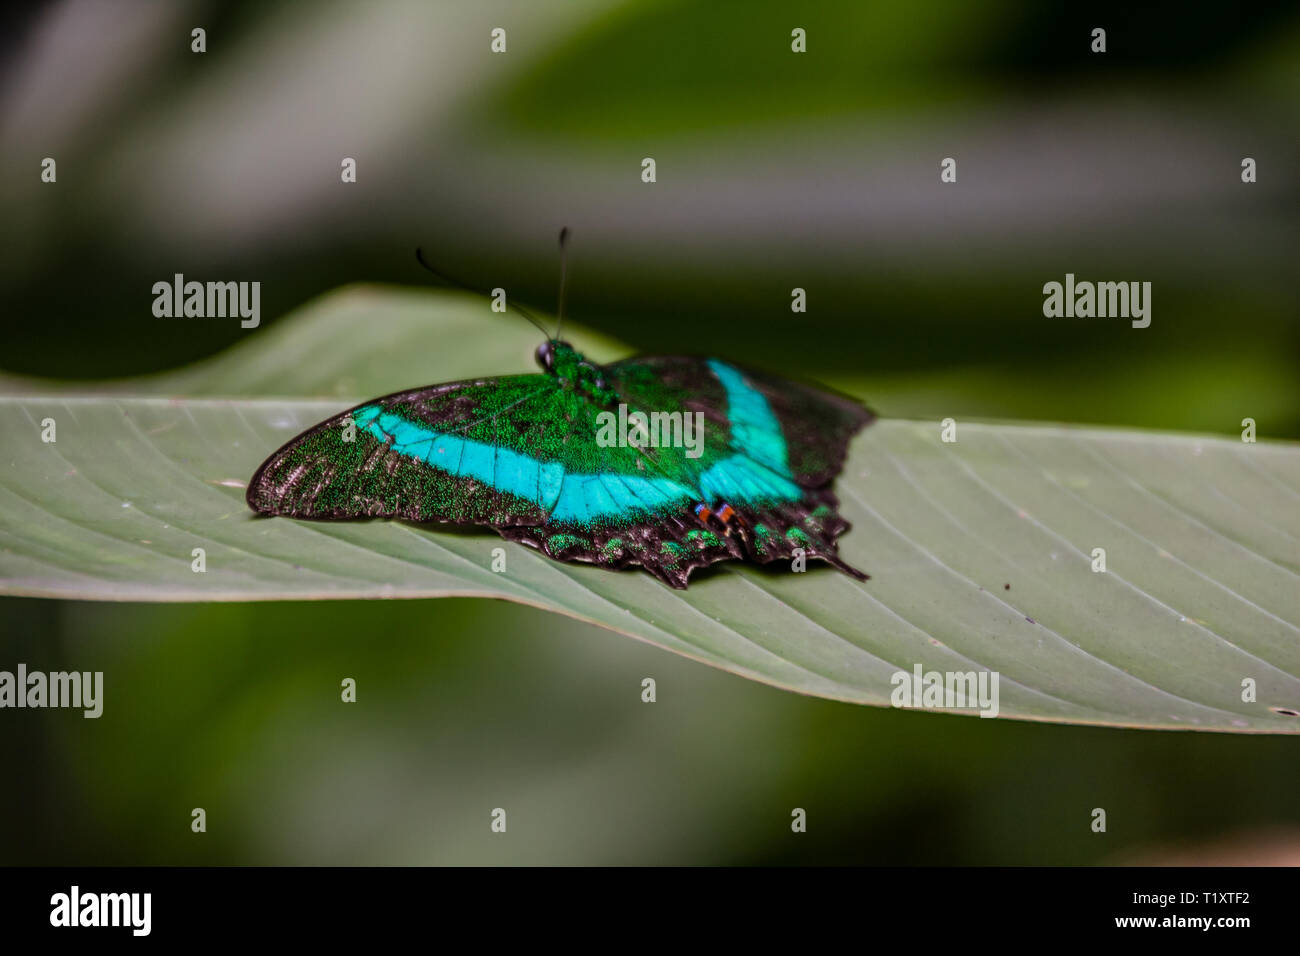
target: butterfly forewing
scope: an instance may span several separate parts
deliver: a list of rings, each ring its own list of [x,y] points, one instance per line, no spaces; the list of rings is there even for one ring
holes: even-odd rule
[[[398,517],[416,521],[499,524],[535,521],[545,516],[546,472],[531,452],[545,433],[556,431],[552,416],[557,397],[553,382],[545,375],[528,375],[415,389],[372,400],[326,421],[290,441],[267,460],[251,480],[246,499],[255,512],[303,518]]]

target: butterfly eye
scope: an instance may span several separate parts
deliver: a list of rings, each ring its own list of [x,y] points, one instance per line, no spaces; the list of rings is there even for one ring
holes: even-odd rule
[[[552,344],[549,342],[545,342],[538,346],[535,354],[538,365],[546,371],[550,371],[553,365],[554,351]]]

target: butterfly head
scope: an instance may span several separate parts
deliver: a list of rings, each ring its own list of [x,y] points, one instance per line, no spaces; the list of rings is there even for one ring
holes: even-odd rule
[[[546,372],[551,373],[554,366],[556,346],[561,343],[549,339],[538,346],[535,354],[535,358],[540,368]]]
[[[574,378],[574,374],[582,365],[589,365],[584,357],[568,343],[557,339],[549,339],[538,346],[535,355],[538,365],[546,372],[562,379]]]
[[[608,388],[601,367],[587,359],[568,343],[557,339],[549,339],[538,346],[535,355],[537,363],[543,370],[557,379],[562,386],[573,389],[600,401],[605,401],[613,394]]]

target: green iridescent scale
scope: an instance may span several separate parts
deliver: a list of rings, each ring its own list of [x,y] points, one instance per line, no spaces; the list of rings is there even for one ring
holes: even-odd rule
[[[847,529],[830,489],[852,435],[874,419],[870,412],[846,398],[709,359],[645,356],[601,367],[590,362],[565,343],[553,339],[537,350],[543,373],[432,386],[374,399],[314,427],[286,444],[261,466],[249,484],[247,502],[258,513],[322,520],[373,517],[492,526],[505,538],[535,548],[553,559],[618,569],[640,567],[674,587],[685,588],[693,569],[730,559],[765,563],[803,556],[823,560],[859,579],[867,577],[838,559],[835,539]]]

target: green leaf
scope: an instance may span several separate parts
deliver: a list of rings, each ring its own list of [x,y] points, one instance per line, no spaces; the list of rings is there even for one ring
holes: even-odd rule
[[[837,488],[852,529],[841,542],[846,559],[874,576],[862,585],[813,562],[807,574],[728,563],[676,593],[644,575],[560,564],[495,537],[388,522],[311,523],[253,517],[243,502],[243,484],[267,454],[301,429],[370,395],[442,380],[526,370],[537,336],[528,326],[469,297],[347,290],[250,337],[243,346],[191,370],[115,386],[100,394],[29,391],[0,397],[0,593],[70,599],[184,601],[480,596],[502,598],[570,615],[778,687],[859,703],[889,704],[895,673],[996,671],[1001,716],[1119,726],[1300,733],[1300,661],[1300,451],[1293,445],[1114,430],[958,422],[956,443],[942,442],[939,422],[881,421],[857,437]],[[494,548],[506,549],[508,572],[490,571]],[[56,421],[56,442],[43,443],[41,422]],[[1095,548],[1105,548],[1106,571],[1093,571]],[[603,341],[592,352],[608,360],[618,347]],[[206,571],[193,571],[195,548],[204,548]]]

